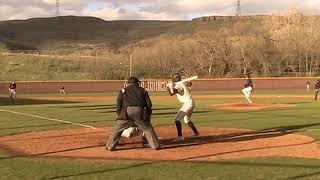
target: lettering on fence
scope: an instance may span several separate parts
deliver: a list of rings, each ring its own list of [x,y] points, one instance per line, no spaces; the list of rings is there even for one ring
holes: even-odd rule
[[[140,86],[141,87],[145,88],[147,91],[158,92],[167,91],[166,87],[168,83],[168,81],[141,81]],[[127,87],[128,85],[128,84],[126,81],[124,84],[124,87]]]

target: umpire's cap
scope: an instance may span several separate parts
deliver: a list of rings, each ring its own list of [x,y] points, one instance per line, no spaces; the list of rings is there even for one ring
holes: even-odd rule
[[[141,81],[137,78],[138,77],[132,76],[128,78],[128,83],[133,84],[137,84]]]

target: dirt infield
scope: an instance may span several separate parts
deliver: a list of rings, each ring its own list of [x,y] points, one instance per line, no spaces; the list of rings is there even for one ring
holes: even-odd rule
[[[225,104],[221,104],[217,105],[217,104],[209,106],[218,109],[236,111],[254,111],[266,109],[273,109],[278,108],[276,109],[283,108],[295,107],[297,105],[291,104],[266,104],[250,103],[252,104],[244,103],[229,103]]]
[[[156,160],[203,160],[236,159],[248,157],[258,157],[279,156],[294,157],[313,158],[320,159],[320,151],[318,150],[316,141],[311,138],[306,136],[282,132],[272,131],[257,132],[245,130],[233,129],[211,128],[200,128],[201,138],[190,137],[191,133],[186,127],[184,134],[186,138],[184,142],[180,143],[175,140],[176,133],[174,126],[161,126],[156,128],[157,133],[160,138],[163,149],[158,151],[153,150],[149,148],[143,148],[139,141],[141,137],[136,137],[129,140],[125,139],[121,139],[119,146],[117,146],[117,151],[111,152],[105,150],[104,145],[110,131],[110,129],[98,129],[100,130],[82,129],[54,130],[21,134],[3,137],[0,137],[0,147],[9,151],[18,156],[33,156],[56,157],[83,158],[110,159]]]

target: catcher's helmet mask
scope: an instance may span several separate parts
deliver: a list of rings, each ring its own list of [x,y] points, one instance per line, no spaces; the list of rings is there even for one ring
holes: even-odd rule
[[[174,82],[178,82],[181,81],[181,77],[180,74],[176,73],[174,73],[171,78],[172,78],[173,83]]]

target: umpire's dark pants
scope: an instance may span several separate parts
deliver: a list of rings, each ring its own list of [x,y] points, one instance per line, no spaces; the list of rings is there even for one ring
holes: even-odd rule
[[[127,114],[128,120],[117,120],[115,124],[112,132],[107,143],[106,147],[112,149],[116,147],[117,143],[120,138],[123,131],[128,128],[136,125],[137,126],[144,132],[149,144],[151,148],[156,149],[160,149],[160,146],[158,138],[149,120],[145,120],[144,115],[144,108],[135,106],[128,106],[127,109]]]

